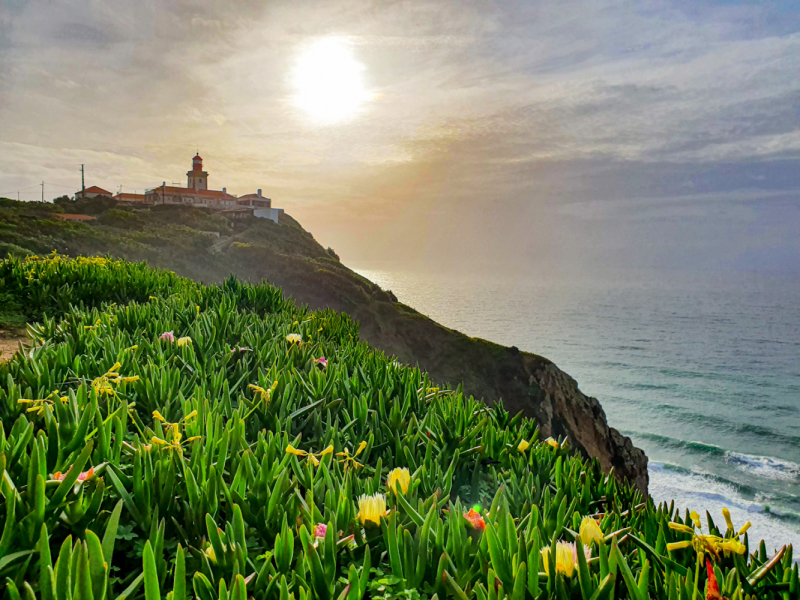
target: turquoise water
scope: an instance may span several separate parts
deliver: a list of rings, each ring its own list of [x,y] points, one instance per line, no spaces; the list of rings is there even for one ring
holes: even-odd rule
[[[358,272],[396,295],[400,300],[440,322],[465,333],[547,356],[578,381],[581,390],[601,400],[610,424],[632,438],[650,457],[650,492],[657,501],[675,499],[677,505],[720,517],[722,507],[730,507],[735,523],[753,522],[752,536],[764,537],[769,548],[800,541],[800,283],[742,275],[737,281],[703,280],[644,282],[530,282],[497,278],[462,278],[361,268]]]

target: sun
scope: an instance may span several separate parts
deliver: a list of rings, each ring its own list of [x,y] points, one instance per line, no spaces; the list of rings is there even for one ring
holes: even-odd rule
[[[357,61],[346,38],[338,37],[328,37],[319,40],[307,47],[298,58],[293,74],[293,82],[295,90],[295,104],[320,124],[333,124],[346,120],[354,116],[362,104],[368,97],[363,81],[362,74],[365,69],[364,65]]]

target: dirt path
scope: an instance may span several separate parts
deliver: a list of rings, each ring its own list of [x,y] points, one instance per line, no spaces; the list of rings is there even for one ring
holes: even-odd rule
[[[5,331],[0,331],[0,362],[4,362],[11,359],[11,358],[19,349],[20,342],[24,343],[28,340],[26,336],[7,332]]]

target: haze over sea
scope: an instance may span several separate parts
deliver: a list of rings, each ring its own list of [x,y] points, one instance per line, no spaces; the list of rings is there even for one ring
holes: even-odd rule
[[[544,355],[577,380],[582,392],[599,399],[611,425],[630,437],[650,458],[650,491],[656,502],[675,500],[677,507],[709,512],[720,523],[722,507],[730,508],[736,525],[752,520],[751,539],[765,538],[768,550],[788,542],[800,543],[800,281],[742,273],[730,278],[614,278],[550,281],[504,277],[444,276],[437,274],[370,269],[357,271],[383,288],[392,290],[400,300],[445,325],[470,335]]]

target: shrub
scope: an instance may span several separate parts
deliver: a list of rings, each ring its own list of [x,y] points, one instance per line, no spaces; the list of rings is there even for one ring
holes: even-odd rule
[[[297,306],[268,284],[250,285],[231,279],[218,286],[203,286],[144,265],[99,258],[52,257],[4,260],[0,265],[2,288],[39,321],[30,327],[33,348],[0,367],[0,488],[1,498],[0,571],[9,598],[173,598],[227,599],[496,598],[696,598],[716,581],[723,595],[736,599],[796,597],[798,580],[790,546],[769,557],[763,543],[750,549],[747,532],[712,522],[705,537],[694,527],[697,516],[643,499],[640,493],[571,451],[567,440],[540,440],[534,422],[433,384],[421,370],[408,367],[358,341],[358,325],[343,314]],[[693,543],[712,559],[707,572],[691,547]]]

